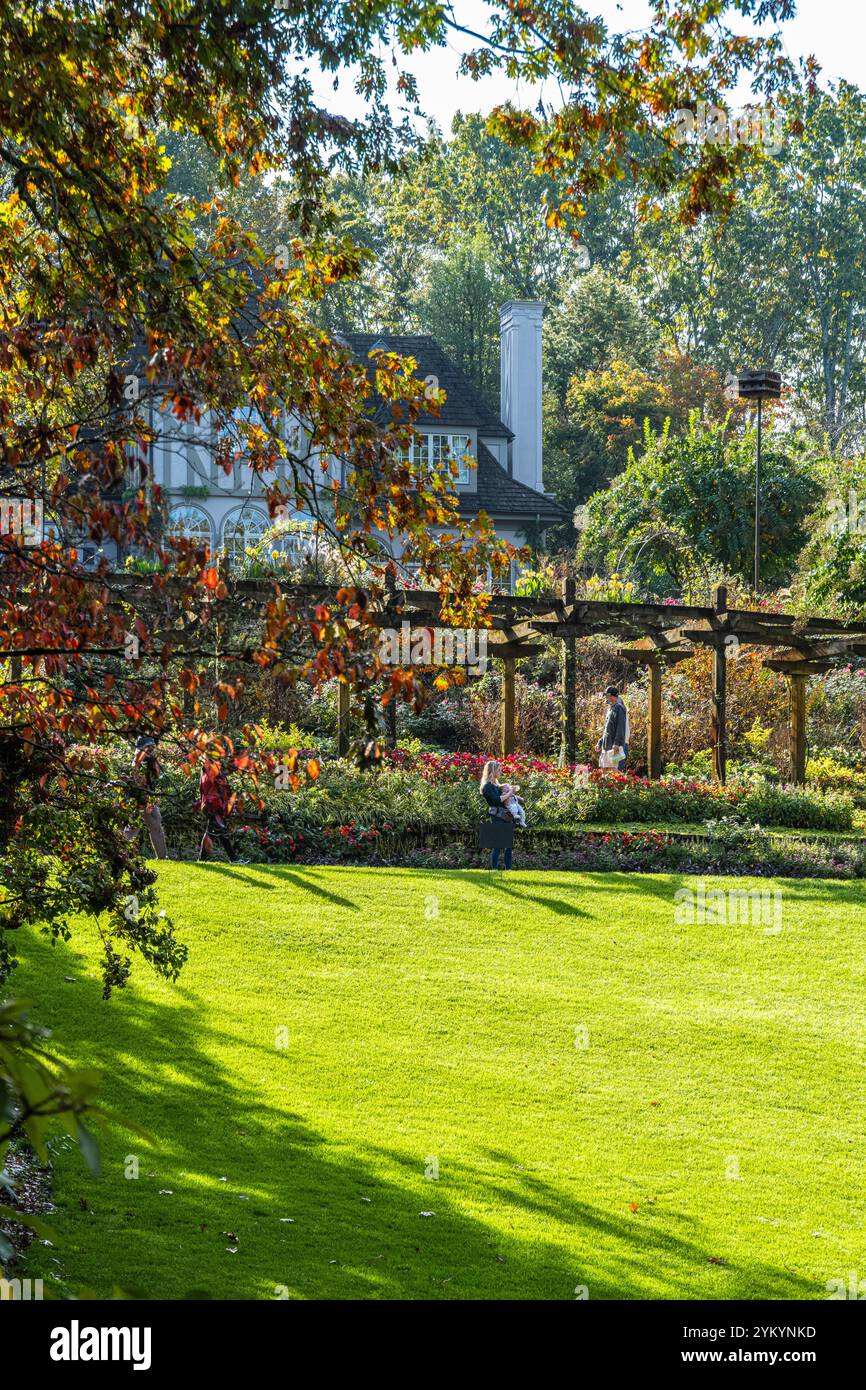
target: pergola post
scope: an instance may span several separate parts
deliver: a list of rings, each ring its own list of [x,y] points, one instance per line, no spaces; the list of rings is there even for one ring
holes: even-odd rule
[[[662,752],[661,729],[662,666],[658,660],[648,661],[648,697],[647,742],[648,775],[651,780],[659,780],[661,776],[661,756]]]
[[[806,728],[806,685],[808,677],[805,673],[792,673],[787,676],[789,691],[790,745],[791,776],[794,784],[804,784],[806,779],[806,753],[807,749]]]
[[[386,747],[390,750],[395,750],[397,746],[397,699],[393,690],[389,699],[384,707],[385,737]]]
[[[503,672],[500,697],[501,743],[501,756],[507,756],[514,751],[515,741],[515,678],[516,662],[514,657],[506,657],[503,661]]]
[[[712,667],[712,717],[711,724],[713,780],[724,785],[726,778],[726,649],[723,635],[717,634],[713,644]],[[725,586],[720,586],[715,590],[714,605],[717,615],[727,611],[727,591]]]
[[[337,752],[339,759],[348,756],[350,745],[350,686],[340,679],[337,686],[337,697],[338,701],[337,716]]]
[[[561,729],[560,766],[570,766],[576,762],[576,670],[577,666],[576,639],[572,636],[562,638],[561,677]],[[562,581],[562,599],[567,610],[575,603],[575,582],[573,577],[569,576]]]

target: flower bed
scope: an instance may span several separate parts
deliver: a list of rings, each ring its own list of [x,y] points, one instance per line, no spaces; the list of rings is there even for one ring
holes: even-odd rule
[[[752,779],[747,783],[724,786],[697,779],[676,778],[659,781],[597,769],[560,768],[551,763],[517,754],[502,760],[502,780],[520,782],[533,822],[554,824],[566,821],[632,822],[697,822],[716,815],[731,814],[767,825],[844,831],[853,828],[853,805],[850,798],[838,792],[790,786]],[[485,759],[475,754],[396,754],[389,754],[390,766],[405,775],[413,772],[427,784],[478,783]]]
[[[558,847],[534,848],[531,836],[517,838],[515,868],[531,870],[549,869],[606,872],[717,874],[757,877],[863,878],[866,874],[866,851],[858,844],[827,845],[791,840],[777,844],[761,829],[725,819],[708,824],[704,836],[677,836],[658,831],[572,832]],[[435,845],[415,843],[404,833],[354,825],[338,827],[313,836],[267,837],[254,857],[269,862],[320,863],[349,862],[418,867],[443,870],[485,866],[488,858],[469,844],[444,839]],[[247,846],[253,832],[246,832]]]
[[[248,798],[231,820],[242,856],[279,863],[310,855],[337,861],[373,856],[395,862],[415,851],[473,847],[487,811],[477,788],[485,758],[471,753],[397,753],[388,755],[381,771],[365,774],[346,762],[326,762],[317,781],[293,789],[259,788],[263,806]],[[847,793],[810,787],[788,787],[756,778],[724,787],[696,778],[672,778],[657,782],[635,776],[589,768],[560,768],[548,761],[518,754],[502,760],[502,778],[520,784],[530,826],[526,849],[534,853],[569,853],[573,835],[584,825],[690,826],[724,818],[743,824],[820,831],[850,832],[854,826],[854,803]],[[172,855],[192,856],[202,833],[201,817],[196,813],[197,781],[169,768],[157,790]],[[229,771],[232,788],[241,795],[249,788],[242,775]]]

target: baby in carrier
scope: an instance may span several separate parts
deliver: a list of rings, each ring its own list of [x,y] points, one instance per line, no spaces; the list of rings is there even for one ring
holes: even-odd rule
[[[500,786],[501,802],[519,828],[526,828],[526,815],[524,806],[517,795],[519,787],[505,783]]]

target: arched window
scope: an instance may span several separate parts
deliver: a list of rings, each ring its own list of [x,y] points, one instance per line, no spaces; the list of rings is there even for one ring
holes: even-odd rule
[[[193,541],[212,548],[213,542],[213,530],[210,518],[202,507],[186,504],[180,504],[172,507],[169,513],[168,526],[168,535]]]
[[[254,507],[244,506],[235,509],[228,513],[223,523],[222,544],[231,564],[237,564],[243,562],[246,550],[260,541],[263,535],[272,528],[273,522],[264,511]]]
[[[311,513],[300,511],[293,513],[275,529],[275,548],[286,556],[290,563],[299,564],[306,558],[315,557],[318,547],[318,539],[319,529],[317,520]]]

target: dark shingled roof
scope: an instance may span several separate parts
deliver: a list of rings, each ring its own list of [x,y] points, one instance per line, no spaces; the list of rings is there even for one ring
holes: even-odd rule
[[[447,398],[438,416],[422,413],[418,418],[419,425],[475,428],[479,436],[475,491],[458,490],[460,513],[471,516],[482,509],[492,517],[521,519],[547,526],[567,520],[568,513],[552,499],[509,476],[482,441],[481,436],[511,440],[515,436],[490,408],[477,388],[450,359],[432,336],[344,332],[337,336],[360,361],[366,362],[375,345],[399,355],[413,357],[417,364],[415,375],[420,378],[435,375]],[[376,412],[384,420],[387,408],[383,403]]]
[[[460,511],[464,514],[475,514],[482,509],[492,516],[537,519],[543,526],[566,521],[568,514],[556,501],[509,476],[484,444],[479,441],[475,492],[459,491]]]
[[[490,437],[513,438],[513,432],[501,421],[466,375],[451,361],[433,337],[429,335],[378,334],[345,332],[337,335],[360,361],[367,362],[369,353],[374,346],[381,345],[387,351],[414,358],[417,362],[416,377],[423,379],[432,374],[438,378],[439,387],[446,392],[447,399],[439,415],[423,414],[418,417],[419,423],[425,425],[469,426]]]

